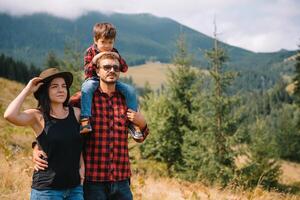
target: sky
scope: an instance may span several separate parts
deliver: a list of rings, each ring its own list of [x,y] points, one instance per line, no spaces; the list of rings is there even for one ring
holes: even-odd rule
[[[118,0],[25,0],[0,0],[0,12],[18,16],[22,15],[26,15],[38,12],[45,12],[57,16],[71,19],[75,19],[85,14],[90,11],[97,11],[109,14],[116,12],[121,13],[149,13],[161,17],[167,17],[207,35],[212,36],[214,31],[214,27],[213,22],[215,17],[217,26],[217,37],[224,42],[236,46],[256,52],[268,52],[277,51],[282,49],[293,50],[297,49],[300,44],[300,0]]]

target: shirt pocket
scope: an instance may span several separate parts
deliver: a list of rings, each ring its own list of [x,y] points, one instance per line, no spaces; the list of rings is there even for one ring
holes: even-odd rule
[[[124,109],[118,109],[116,113],[115,114],[115,127],[118,131],[119,132],[123,132],[124,132],[124,134],[127,129],[127,117],[126,110]]]
[[[125,114],[121,113],[117,116],[116,126],[117,124],[118,129],[122,129],[126,130],[127,122],[127,116]]]

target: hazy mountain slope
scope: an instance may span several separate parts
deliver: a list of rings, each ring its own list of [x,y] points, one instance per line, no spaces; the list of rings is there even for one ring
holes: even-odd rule
[[[117,27],[118,33],[116,45],[120,52],[131,65],[144,63],[145,61],[151,59],[169,63],[176,49],[176,41],[180,33],[183,32],[187,41],[189,50],[193,54],[195,59],[205,65],[202,50],[211,49],[213,42],[211,38],[203,34],[185,26],[171,19],[158,17],[148,14],[116,14],[106,15],[96,12],[91,12],[86,15],[80,17],[74,20],[70,20],[56,17],[44,13],[17,17],[13,17],[6,14],[0,14],[0,52],[29,63],[33,63],[39,66],[43,65],[46,56],[49,51],[54,52],[62,57],[64,49],[66,43],[77,43],[79,52],[83,52],[92,42],[92,27],[97,22],[107,21],[112,23]],[[222,44],[222,47],[226,49],[231,59],[230,65],[241,67],[257,66],[275,62],[279,59],[285,58],[293,54],[294,52],[261,53],[259,54],[226,44]]]

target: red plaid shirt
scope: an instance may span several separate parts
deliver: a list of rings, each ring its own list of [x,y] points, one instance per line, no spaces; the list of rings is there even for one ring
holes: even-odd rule
[[[125,180],[131,176],[128,148],[128,121],[126,113],[127,108],[124,96],[120,92],[116,91],[110,98],[106,93],[101,92],[98,88],[94,94],[92,108],[92,117],[91,124],[94,131],[86,135],[84,141],[84,148],[83,152],[85,163],[85,180],[93,182],[116,181]],[[80,94],[78,93],[72,97],[70,103],[75,106],[80,105]],[[144,136],[143,140],[146,138],[149,132],[147,127],[143,130]]]
[[[101,52],[99,51],[96,45],[97,44],[92,44],[86,51],[84,57],[84,67],[85,79],[90,78],[94,76],[97,76],[95,69],[96,69],[96,65],[92,63],[92,61],[93,57],[99,53]],[[122,58],[117,50],[118,49],[113,48],[112,52],[115,52],[119,54],[120,58],[119,60],[121,68],[121,72],[126,73],[128,69],[128,65],[127,65],[125,60]]]

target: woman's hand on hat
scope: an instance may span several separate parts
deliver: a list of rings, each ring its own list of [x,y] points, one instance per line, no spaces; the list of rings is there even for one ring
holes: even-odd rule
[[[31,79],[28,83],[25,88],[27,91],[28,95],[37,91],[39,87],[44,83],[40,81],[42,81],[42,78],[38,77],[34,77],[36,78]]]

